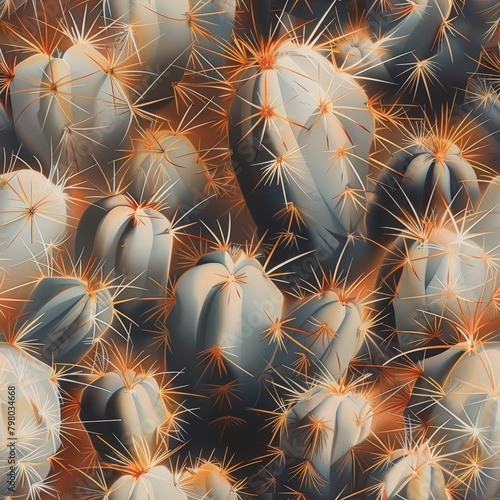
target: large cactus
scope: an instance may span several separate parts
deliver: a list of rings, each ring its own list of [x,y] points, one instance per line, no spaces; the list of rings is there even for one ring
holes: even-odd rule
[[[373,410],[369,401],[364,394],[358,392],[355,388],[331,381],[311,388],[300,394],[297,402],[286,411],[286,424],[281,432],[279,448],[283,449],[290,462],[287,469],[289,483],[298,485],[297,489],[311,499],[333,498],[337,495],[350,493],[353,469],[351,453],[354,447],[369,436],[373,415]]]
[[[181,276],[175,290],[175,304],[167,320],[171,343],[172,355],[167,356],[168,369],[181,370],[191,364],[191,373],[213,373],[218,358],[224,367],[223,371],[235,379],[246,380],[245,400],[254,403],[260,385],[250,381],[268,367],[278,346],[264,339],[264,334],[282,314],[283,296],[274,283],[265,274],[259,261],[236,247],[230,252],[219,250],[203,256],[194,267]],[[202,364],[197,371],[192,366],[193,358]]]
[[[491,301],[495,271],[489,264],[481,247],[470,237],[465,237],[462,231],[452,226],[436,225],[431,221],[423,222],[421,235],[409,232],[398,238],[388,252],[380,273],[383,294],[391,299],[386,311],[388,324],[394,323],[400,348],[405,351],[419,351],[419,358],[425,355],[427,346],[452,345],[462,340],[460,330],[455,327],[467,311],[473,310],[472,304],[477,304],[480,311]],[[437,351],[429,350],[428,356]]]
[[[335,263],[349,236],[356,232],[358,224],[364,213],[369,156],[374,128],[365,92],[351,77],[340,71],[318,51],[308,45],[301,45],[285,39],[281,44],[272,45],[261,54],[255,74],[244,81],[236,93],[231,110],[230,144],[233,149],[232,160],[234,169],[251,213],[261,233],[266,233],[268,240],[281,239],[284,245],[301,251],[316,250],[316,256],[326,268]]]
[[[399,229],[403,229],[405,214],[416,214],[420,217],[427,217],[433,214],[442,213],[449,209],[456,213],[472,208],[479,200],[479,186],[474,169],[462,155],[461,147],[430,131],[420,145],[413,145],[397,152],[388,163],[388,169],[384,171],[377,183],[374,197],[369,205],[366,218],[367,231],[369,238],[386,243],[390,234],[394,235]]]
[[[113,71],[112,63],[88,43],[82,42],[71,46],[58,57],[41,53],[36,54],[20,62],[15,68],[15,75],[11,82],[9,92],[15,128],[20,141],[35,155],[48,173],[56,159],[60,159],[60,164],[63,171],[74,164],[83,169],[99,160],[104,164],[116,156],[116,151],[124,139],[130,123],[130,103],[125,91]]]

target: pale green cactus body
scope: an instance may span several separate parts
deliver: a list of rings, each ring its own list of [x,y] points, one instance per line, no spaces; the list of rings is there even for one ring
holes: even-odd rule
[[[115,370],[104,375],[85,388],[82,394],[80,416],[88,432],[95,449],[100,452],[102,456],[113,454],[115,450],[127,456],[131,455],[138,460],[145,459],[149,454],[154,454],[161,440],[159,430],[168,419],[170,414],[161,396],[160,388],[156,380],[152,376],[144,375],[128,370],[124,373]]]
[[[162,465],[158,465],[151,468],[138,476],[137,474],[130,474],[124,475],[117,479],[109,489],[106,496],[107,500],[161,500],[165,499],[174,500],[188,500],[187,496],[179,490],[175,484],[175,480],[169,469]]]
[[[108,329],[112,323],[114,315],[113,299],[109,289],[99,283],[95,284],[73,276],[43,277],[37,284],[29,296],[28,301],[23,310],[23,321],[34,325],[23,339],[31,341],[40,346],[40,359],[46,362],[71,363],[76,363],[91,349],[93,345]]]
[[[0,474],[3,480],[0,485],[0,493],[2,497],[27,498],[32,485],[42,482],[48,476],[51,466],[49,460],[57,451],[61,444],[60,434],[61,428],[61,404],[59,390],[53,379],[54,373],[53,369],[15,346],[7,343],[0,343]],[[6,480],[12,464],[15,472],[15,492],[9,491],[10,482]],[[8,420],[9,415],[15,419]],[[9,464],[9,458],[14,459]],[[14,456],[10,455],[13,449]]]

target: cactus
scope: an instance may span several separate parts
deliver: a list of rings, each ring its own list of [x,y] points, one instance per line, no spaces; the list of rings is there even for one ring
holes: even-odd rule
[[[377,467],[369,476],[368,486],[364,491],[363,499],[374,500],[382,498],[389,500],[395,500],[403,498],[407,500],[452,500],[451,492],[447,487],[447,482],[450,478],[450,474],[442,464],[443,460],[435,446],[428,441],[424,441],[393,451],[384,463]]]
[[[173,500],[186,500],[189,498],[177,488],[171,472],[164,465],[157,465],[144,472],[137,474],[131,474],[123,475],[114,482],[107,492],[106,497],[110,500],[159,500],[167,498]]]
[[[335,495],[347,494],[350,490],[353,470],[350,455],[355,447],[369,436],[373,415],[373,411],[369,400],[364,394],[356,390],[355,386],[332,380],[312,387],[297,395],[297,401],[286,410],[286,423],[281,432],[279,447],[283,450],[290,463],[286,470],[289,484],[298,484],[298,491],[310,498],[335,498]]]
[[[217,78],[221,71],[225,61],[220,46],[230,40],[234,24],[237,5],[237,0],[189,0],[191,19],[191,26],[194,45],[191,60],[192,58],[195,69],[200,69],[202,73]]]
[[[115,195],[100,200],[86,210],[79,223],[76,238],[76,254],[82,257],[82,262],[86,266],[91,262],[102,263],[102,273],[132,286],[121,296],[125,298],[142,296],[151,297],[160,297],[164,295],[167,284],[173,240],[168,219],[156,209],[161,207],[152,200],[139,204],[126,195]]]
[[[312,371],[321,373],[325,370],[338,380],[344,376],[350,362],[355,356],[363,341],[362,327],[363,321],[363,313],[362,306],[357,302],[343,296],[341,290],[322,290],[316,294],[302,299],[292,305],[286,316],[290,318],[289,326],[294,332],[295,339],[306,348],[308,352],[312,353],[311,359]],[[289,350],[293,349],[290,345]]]
[[[179,480],[179,487],[186,493],[188,500],[236,500],[240,498],[238,491],[238,486],[233,484],[228,473],[215,463],[208,461],[199,460],[192,469],[186,470],[181,476]]]
[[[2,243],[0,247],[0,257],[4,260],[2,264],[10,274],[26,276],[25,269],[27,261],[44,253],[50,245],[58,245],[66,233],[67,215],[66,195],[62,183],[55,184],[41,173],[30,169],[15,170],[0,175],[0,239]]]
[[[2,430],[0,437],[0,474],[3,480],[0,486],[0,493],[3,498],[30,498],[32,494],[48,475],[51,467],[50,460],[61,446],[61,404],[59,391],[54,379],[54,370],[25,352],[17,346],[2,342],[0,346],[0,422]]]
[[[434,125],[406,134],[411,145],[398,151],[391,159],[377,182],[373,198],[369,204],[366,216],[367,236],[386,245],[392,235],[403,229],[405,214],[408,213],[422,218],[445,213],[449,210],[456,214],[469,210],[478,204],[480,190],[473,164],[481,168],[475,161],[474,154],[468,150],[467,141],[475,127],[463,119],[458,125],[451,125],[453,118],[451,112],[444,109]]]
[[[109,372],[98,378],[84,389],[81,398],[80,417],[84,424],[95,448],[104,457],[119,453],[126,457],[131,456],[139,462],[154,454],[161,441],[161,428],[167,421],[169,417],[169,412],[162,398],[160,388],[153,376],[140,374],[130,369],[124,372],[116,370]]]
[[[193,41],[191,30],[192,18],[188,0],[181,0],[174,2],[135,0],[122,1],[118,0],[107,0],[102,2],[104,19],[114,32],[118,31],[119,35],[116,47],[121,56],[129,65],[135,60],[135,70],[141,72],[142,76],[141,81],[134,86],[140,100],[153,103],[159,100],[163,101],[173,95],[172,83],[179,81],[182,77],[191,54]]]
[[[281,315],[283,296],[274,283],[266,275],[260,263],[254,257],[235,247],[230,252],[219,250],[203,256],[194,267],[182,275],[175,289],[175,303],[167,320],[167,326],[170,333],[172,354],[167,359],[167,365],[170,370],[183,370],[193,359],[206,360],[201,371],[208,370],[213,372],[214,362],[219,356],[225,373],[236,379],[243,378],[251,386],[250,380],[264,370],[272,359],[276,348],[272,343],[264,340],[264,334]],[[254,399],[259,388],[247,386],[245,393],[248,403]]]
[[[455,464],[459,464],[464,480],[456,489],[466,499],[495,498],[500,492],[498,481],[488,473],[488,469],[495,470],[500,464],[500,441],[498,433],[498,424],[500,420],[500,408],[497,395],[499,375],[500,355],[496,344],[482,343],[473,338],[448,348],[445,352],[421,362],[423,372],[414,389],[407,410],[409,417],[423,424],[427,437],[440,444],[441,455],[450,455],[451,468]]]
[[[50,364],[54,361],[60,363],[77,363],[85,355],[112,324],[114,314],[113,297],[110,289],[98,281],[86,280],[71,276],[47,276],[40,279],[29,296],[28,301],[23,310],[23,321],[34,325],[23,339],[42,345],[39,359]]]
[[[494,271],[489,264],[481,247],[456,227],[436,224],[431,221],[423,221],[421,235],[408,233],[396,240],[394,246],[390,248],[380,275],[384,286],[383,293],[392,300],[385,312],[393,317],[400,348],[404,351],[417,351],[418,356],[432,355],[433,350],[427,351],[424,347],[453,345],[461,340],[461,335],[454,326],[465,313],[471,309],[471,304],[487,305],[491,301],[493,286]]]
[[[59,58],[40,53],[33,55],[16,65],[9,92],[15,129],[20,141],[30,150],[48,173],[54,162],[54,158],[61,158],[61,168],[67,168],[75,164],[83,169],[94,163],[96,159],[104,164],[111,159],[124,139],[130,123],[131,115],[129,102],[124,89],[112,71],[112,63],[88,43],[83,42],[70,46]]]
[[[361,87],[348,75],[340,71],[318,51],[308,45],[301,45],[284,39],[266,48],[257,61],[253,76],[247,72],[248,76],[235,95],[231,109],[230,144],[233,149],[232,163],[247,204],[260,232],[269,240],[278,239],[285,243],[280,252],[285,255],[288,247],[300,252],[314,250],[323,267],[334,266],[349,236],[354,234],[364,213],[368,159],[373,138],[373,121],[367,105],[368,98]],[[240,80],[246,74],[242,69]]]
[[[203,200],[206,186],[209,181],[209,171],[192,144],[186,136],[180,133],[163,130],[152,130],[147,132],[132,153],[127,170],[127,175],[131,182],[129,192],[136,199],[141,201],[153,197],[166,186],[172,186],[168,197],[169,205],[173,208],[185,212]]]

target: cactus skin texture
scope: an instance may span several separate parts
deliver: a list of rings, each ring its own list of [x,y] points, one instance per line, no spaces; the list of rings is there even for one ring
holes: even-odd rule
[[[182,370],[195,359],[202,360],[202,353],[213,347],[227,350],[226,356],[235,363],[226,362],[224,371],[233,378],[244,380],[247,385],[245,395],[249,404],[259,391],[259,385],[253,378],[267,368],[267,363],[271,360],[277,347],[263,340],[263,334],[282,313],[283,296],[274,283],[263,272],[262,265],[254,258],[249,256],[242,250],[236,249],[230,253],[222,250],[210,253],[202,257],[195,266],[182,276],[175,289],[175,304],[167,320],[167,325],[171,339],[173,356],[167,356],[167,366],[174,370]],[[200,373],[206,370],[205,366],[199,367]]]
[[[354,300],[345,301],[340,294],[333,290],[328,290],[302,299],[293,304],[285,316],[291,318],[289,325],[293,330],[293,337],[307,349],[306,353],[310,357],[311,365],[311,371],[319,374],[325,370],[333,377],[338,380],[344,376],[350,362],[354,358],[360,347],[363,340],[362,330],[362,306]],[[298,351],[297,347],[289,344],[288,351]]]
[[[471,238],[463,239],[462,234],[451,227],[433,227],[422,240],[402,236],[395,241],[380,274],[382,278],[382,290],[393,298],[384,310],[384,314],[389,314],[390,319],[387,323],[395,322],[399,348],[405,351],[412,351],[418,357],[432,356],[436,351],[424,349],[430,346],[451,346],[462,340],[460,331],[453,327],[463,311],[467,311],[467,303],[487,304],[492,299],[493,283],[495,273],[484,258],[483,249]]]
[[[431,140],[428,145],[411,146],[399,152],[389,161],[387,170],[380,178],[375,189],[375,196],[368,207],[366,222],[368,237],[386,244],[402,225],[401,220],[402,214],[414,211],[423,218],[429,215],[430,211],[444,213],[447,209],[457,213],[474,206],[478,203],[480,191],[475,171],[469,163],[461,155],[460,148],[454,144],[447,147],[444,155],[439,154],[440,148]]]
[[[144,140],[139,142],[132,155],[126,178],[130,178],[131,185],[128,191],[136,200],[147,200],[168,187],[170,187],[168,194],[168,205],[175,211],[185,212],[204,199],[204,191],[208,181],[208,171],[205,164],[199,159],[199,155],[192,143],[184,135],[166,131],[150,131]]]
[[[370,404],[362,394],[331,382],[327,387],[313,387],[301,395],[300,400],[287,410],[287,424],[281,435],[280,448],[284,450],[291,461],[287,470],[290,484],[299,486],[296,488],[309,498],[318,499],[350,492],[352,468],[349,457],[352,449],[370,435],[370,429],[373,416]],[[303,474],[297,474],[301,470]]]
[[[410,500],[452,500],[451,494],[446,489],[447,477],[446,470],[441,466],[431,443],[423,442],[411,447],[398,449],[393,452],[385,463],[370,474],[365,497],[369,500],[377,500],[381,498],[392,500],[403,498]]]
[[[172,83],[179,81],[183,74],[192,50],[193,40],[188,15],[190,8],[188,0],[181,0],[174,2],[139,0],[122,1],[118,0],[109,0],[104,3],[104,16],[107,22],[112,25],[117,22],[124,27],[121,38],[117,40],[116,47],[119,52],[128,63],[135,62],[135,70],[143,74],[137,89],[142,100],[149,102],[156,102],[159,98],[163,102],[173,94]]]

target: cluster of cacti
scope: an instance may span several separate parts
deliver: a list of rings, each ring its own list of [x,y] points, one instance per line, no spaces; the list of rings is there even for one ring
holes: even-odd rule
[[[7,499],[150,500],[336,499],[483,500],[500,499],[500,166],[500,9],[496,0],[80,0],[0,0],[0,331],[0,496]]]

